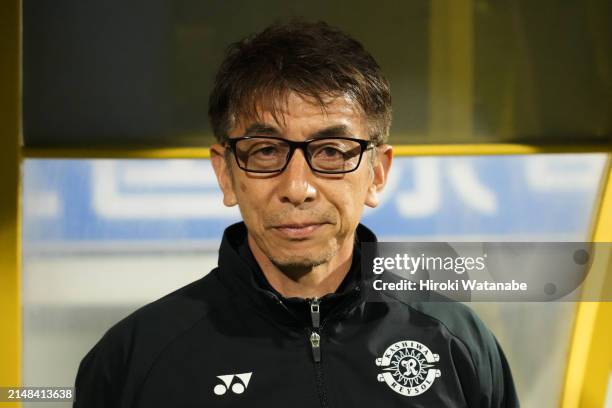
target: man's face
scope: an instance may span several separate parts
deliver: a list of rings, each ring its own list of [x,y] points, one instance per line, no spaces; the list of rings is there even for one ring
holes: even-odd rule
[[[351,254],[355,231],[365,205],[373,207],[378,203],[378,193],[384,185],[391,160],[390,146],[382,146],[373,151],[364,152],[360,165],[354,172],[334,175],[315,173],[309,167],[301,150],[297,149],[283,173],[259,174],[247,173],[239,168],[232,153],[227,161],[223,159],[223,148],[217,144],[211,148],[213,165],[224,194],[224,204],[230,206],[238,204],[249,235],[249,243],[253,245],[281,270],[287,268],[307,268],[328,262],[341,250],[348,250]],[[301,141],[322,135],[329,136],[351,137],[368,140],[368,125],[364,114],[345,98],[330,99],[324,113],[319,106],[295,94],[289,94],[285,108],[281,113],[283,120],[276,121],[270,112],[260,112],[260,119],[248,120],[240,118],[229,134],[230,138],[248,135],[273,136],[295,141]],[[369,164],[371,154],[377,155],[374,165]]]

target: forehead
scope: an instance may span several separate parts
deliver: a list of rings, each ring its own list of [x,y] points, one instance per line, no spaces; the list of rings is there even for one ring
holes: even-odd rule
[[[331,96],[323,97],[319,100],[291,92],[284,97],[257,102],[253,110],[235,116],[235,125],[230,133],[239,134],[251,127],[261,125],[275,129],[280,132],[300,129],[306,132],[310,130],[315,131],[322,127],[337,126],[342,126],[354,132],[364,133],[366,123],[366,117],[358,103],[346,96]]]

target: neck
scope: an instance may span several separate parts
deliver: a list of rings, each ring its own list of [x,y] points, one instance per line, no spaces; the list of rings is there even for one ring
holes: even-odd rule
[[[325,295],[336,291],[348,273],[352,263],[354,236],[350,239],[347,239],[339,249],[329,261],[311,268],[304,273],[294,274],[288,274],[277,267],[263,252],[249,234],[248,237],[248,243],[251,250],[265,277],[272,287],[282,295],[287,298],[291,297],[306,298],[319,298]]]

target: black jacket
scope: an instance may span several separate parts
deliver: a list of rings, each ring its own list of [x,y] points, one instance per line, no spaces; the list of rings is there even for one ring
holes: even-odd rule
[[[219,254],[219,267],[204,277],[138,310],[112,327],[82,360],[76,380],[75,408],[110,407],[285,407],[518,407],[512,377],[502,350],[491,333],[469,308],[459,303],[407,302],[382,293],[383,301],[366,301],[368,278],[361,275],[358,244],[349,273],[337,292],[316,300],[281,297],[265,280],[246,244],[246,228],[242,222],[225,230]],[[357,228],[357,239],[366,242],[377,240],[370,230],[361,225]]]

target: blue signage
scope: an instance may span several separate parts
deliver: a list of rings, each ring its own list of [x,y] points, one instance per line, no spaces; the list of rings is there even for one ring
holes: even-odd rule
[[[440,236],[455,240],[474,237],[482,241],[488,237],[514,237],[527,241],[534,237],[564,237],[585,240],[606,156],[598,153],[567,155],[489,156],[477,157],[407,157],[395,158],[387,187],[377,208],[365,210],[362,222],[371,228],[383,239],[432,239]],[[223,207],[221,193],[208,160],[31,160],[25,162],[23,194],[24,214],[24,237],[28,242],[51,241],[69,242],[80,241],[112,241],[218,240],[226,226],[240,219],[239,209]]]

